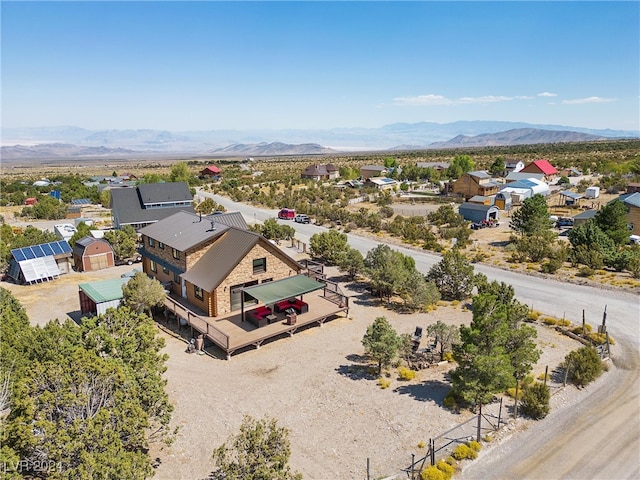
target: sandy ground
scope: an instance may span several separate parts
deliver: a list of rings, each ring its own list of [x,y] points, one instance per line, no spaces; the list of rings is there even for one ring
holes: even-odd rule
[[[366,458],[371,458],[371,477],[376,478],[397,474],[410,463],[411,454],[424,454],[418,445],[471,417],[469,412],[454,414],[442,408],[442,401],[448,390],[447,365],[420,371],[415,379],[408,382],[399,380],[395,368],[389,371],[391,386],[384,390],[379,387],[375,375],[367,374],[361,341],[367,327],[377,316],[385,316],[400,333],[412,333],[416,326],[426,326],[439,320],[453,324],[467,323],[472,314],[461,306],[442,306],[430,313],[400,314],[380,306],[357,284],[343,284],[343,289],[353,298],[349,317],[339,317],[320,327],[309,328],[288,337],[265,344],[258,350],[249,350],[235,355],[227,362],[215,347],[206,348],[208,355],[190,355],[185,353],[185,343],[190,333],[159,324],[159,333],[166,339],[168,392],[175,409],[171,425],[179,430],[171,447],[153,445],[152,456],[161,459],[155,479],[205,479],[214,468],[211,456],[213,450],[237,431],[244,414],[259,418],[267,414],[289,429],[292,448],[291,466],[309,479],[339,479],[366,478]],[[78,315],[77,283],[118,276],[133,267],[123,266],[87,274],[71,273],[53,282],[27,287],[3,283],[24,305],[33,324],[43,324],[50,319]],[[544,353],[533,373],[538,376],[548,364],[550,373],[570,350],[580,345],[546,327],[539,327],[538,343]],[[563,404],[569,402],[574,388],[562,390]]]

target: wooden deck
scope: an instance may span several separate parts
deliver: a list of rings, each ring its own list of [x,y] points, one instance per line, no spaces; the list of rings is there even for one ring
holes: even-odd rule
[[[296,325],[287,325],[286,313],[275,313],[277,320],[259,329],[247,320],[242,321],[240,311],[227,316],[211,317],[205,316],[204,312],[182,298],[172,294],[167,297],[164,304],[167,310],[179,318],[183,318],[186,323],[224,351],[229,359],[233,353],[247,346],[253,346],[258,348],[266,341],[285,334],[292,336],[299,328],[316,323],[321,326],[328,319],[336,316],[341,312],[348,314],[349,306],[349,298],[329,288],[303,295],[303,299],[308,305],[308,312],[297,315]],[[251,310],[253,305],[245,310]]]

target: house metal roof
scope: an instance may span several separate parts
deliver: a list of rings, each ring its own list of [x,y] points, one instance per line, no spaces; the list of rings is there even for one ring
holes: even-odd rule
[[[248,230],[248,226],[244,220],[241,213],[237,212],[206,216],[180,211],[160,221],[140,229],[139,233],[143,234],[180,251],[186,251],[221,234],[231,227],[243,230]]]
[[[101,281],[79,284],[79,289],[83,291],[93,302],[97,304],[111,301],[123,298],[122,286],[128,282],[130,278],[116,278]]]
[[[543,173],[529,173],[519,171],[521,172],[512,172],[508,174],[505,178],[506,182],[516,181],[524,179],[528,179],[532,178],[537,180],[541,180],[545,177]]]
[[[491,178],[491,176],[488,172],[484,171],[471,171],[466,173],[470,176],[480,179],[484,179]]]
[[[112,213],[118,225],[142,224],[158,222],[180,211],[193,212],[193,205],[186,206],[155,208],[146,209],[141,202],[137,188],[124,187],[110,190],[111,194],[111,203]],[[167,184],[158,184],[162,186]]]
[[[232,227],[226,227],[226,229],[195,265],[182,275],[183,279],[199,287],[208,292],[212,292],[229,274],[236,266],[260,240],[260,236],[255,233],[236,229]]]
[[[618,199],[622,201],[624,204],[639,208],[640,208],[640,193],[637,192],[629,194],[621,195]]]
[[[186,182],[171,182],[167,183],[162,183],[140,184],[137,188],[141,202],[145,205],[179,202],[192,201],[193,197]]]
[[[552,175],[558,173],[557,169],[551,165],[549,161],[545,159],[540,159],[532,162],[527,165],[523,170],[527,170],[533,166],[538,170],[546,175]]]
[[[486,212],[492,209],[499,210],[497,206],[493,205],[486,205],[474,203],[465,202],[459,206],[459,211],[461,210],[476,211],[481,211]]]
[[[590,209],[592,210],[586,210],[578,214],[573,217],[574,220],[578,219],[579,220],[587,220],[595,217],[598,211],[594,209]]]

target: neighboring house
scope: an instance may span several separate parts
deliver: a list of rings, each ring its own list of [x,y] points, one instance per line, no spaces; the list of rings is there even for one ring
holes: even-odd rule
[[[21,284],[25,283],[28,284],[37,283],[54,279],[60,275],[71,271],[71,266],[72,250],[68,242],[63,240],[14,249],[11,250],[11,258],[8,271],[8,275],[17,283]]]
[[[468,172],[463,175],[453,183],[452,192],[467,199],[477,195],[484,196],[490,196],[496,194],[498,191],[500,184],[491,179],[490,174],[485,171],[471,171],[473,172]]]
[[[335,179],[339,178],[339,168],[333,164],[329,164],[323,165],[316,164],[307,166],[301,175],[301,178],[308,179],[312,179],[317,181],[322,180],[328,180]]]
[[[55,224],[54,227],[54,233],[60,238],[67,241],[78,231],[75,226],[71,224]]]
[[[465,202],[459,206],[458,213],[466,220],[473,222],[479,222],[493,220],[498,220],[499,216],[499,208],[494,205],[487,205]]]
[[[166,218],[180,211],[193,212],[193,197],[186,182],[173,182],[169,183],[141,184],[133,188],[119,188],[111,190],[110,203],[114,228],[119,229],[126,225],[132,225],[136,230]]]
[[[115,258],[113,250],[110,244],[106,240],[95,238],[91,236],[87,236],[78,240],[74,243],[73,252],[74,269],[79,272],[84,272],[95,271],[115,266]]]
[[[536,173],[545,175],[545,179],[548,183],[557,176],[558,172],[556,168],[552,166],[548,160],[544,159],[539,159],[541,160],[536,160],[530,163],[523,168],[520,173]]]
[[[450,162],[417,162],[416,165],[419,168],[429,168],[433,169],[437,171],[443,171],[448,169],[450,165]]]
[[[571,168],[566,168],[562,170],[557,173],[561,176],[572,177],[578,177],[582,176],[582,172],[577,169],[573,167],[569,167]]]
[[[398,185],[397,181],[389,178],[383,177],[369,177],[364,183],[365,186],[374,187],[380,190],[384,190],[391,189]]]
[[[506,184],[500,188],[500,193],[511,196],[512,204],[519,204],[526,199],[531,197],[536,194],[540,194],[544,196],[548,196],[550,190],[548,184],[542,181],[532,178],[524,179]]]
[[[626,194],[627,193],[636,193],[640,192],[640,183],[629,183],[627,186]]]
[[[207,317],[216,317],[240,310],[243,305],[256,302],[242,293],[244,288],[297,275],[303,269],[300,264],[262,236],[250,231],[241,214],[233,213],[203,217],[185,212],[179,212],[167,218],[140,230],[143,243],[143,271],[160,282],[172,293],[183,298],[203,311]]]
[[[586,210],[578,214],[573,217],[573,227],[578,226],[582,224],[584,224],[589,220],[595,218],[596,214],[597,214],[597,210],[593,209],[589,209],[591,210]]]
[[[472,197],[467,201],[470,203],[474,203],[484,205],[491,205],[495,202],[493,201],[494,197],[490,196],[485,196],[477,195]]]
[[[505,178],[505,183],[508,183],[526,179],[533,179],[537,180],[544,181],[545,175],[541,173],[536,173],[510,172]]]
[[[622,201],[628,209],[627,219],[630,229],[630,234],[640,235],[640,192],[637,192],[629,194],[621,195],[618,199]]]
[[[507,174],[512,173],[517,173],[521,171],[525,166],[524,162],[520,160],[514,159],[505,159],[504,164],[505,162],[505,169],[507,173]]]
[[[122,286],[128,282],[131,278],[115,278],[101,281],[79,284],[79,294],[80,310],[83,315],[101,315],[105,313],[108,308],[118,308],[123,298]]]
[[[368,165],[360,167],[360,173],[363,180],[366,180],[372,177],[380,177],[385,175],[388,173],[388,169],[383,166]]]
[[[221,171],[217,166],[213,165],[210,165],[200,171],[200,177],[205,178],[213,179],[219,177],[221,173]]]

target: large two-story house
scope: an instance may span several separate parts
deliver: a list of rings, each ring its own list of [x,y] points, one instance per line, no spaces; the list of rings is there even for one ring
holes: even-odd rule
[[[477,195],[484,196],[490,196],[495,194],[499,191],[500,184],[494,181],[489,173],[485,171],[472,171],[464,174],[458,179],[453,184],[452,190],[454,194],[462,196],[467,200]]]
[[[203,216],[186,212],[178,212],[171,216],[141,229],[143,245],[142,251],[144,272],[161,282],[170,292],[185,299],[203,311],[210,318],[241,310],[242,304],[255,303],[255,299],[243,294],[242,289],[259,284],[282,279],[300,273],[302,266],[262,236],[250,231],[241,214],[237,212],[217,215]]]
[[[194,212],[193,205],[193,196],[186,182],[170,182],[167,183],[141,184],[135,187],[112,189],[110,193],[110,206],[112,210],[112,216],[113,226],[118,229],[126,225],[131,225],[137,230],[147,225],[157,222],[170,216],[179,211]]]

